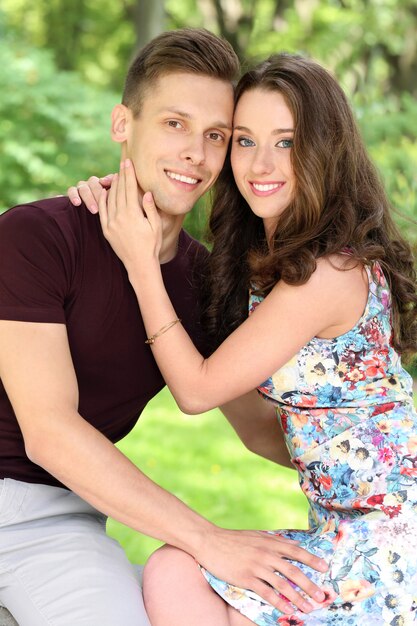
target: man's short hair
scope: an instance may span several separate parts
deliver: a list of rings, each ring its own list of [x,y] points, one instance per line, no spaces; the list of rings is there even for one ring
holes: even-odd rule
[[[161,76],[175,72],[182,72],[210,77],[233,83],[239,75],[240,65],[238,58],[232,47],[226,40],[222,39],[205,29],[184,28],[165,32],[154,38],[140,51],[131,64],[127,74],[122,100],[122,103],[130,108],[135,116],[139,115],[146,90],[156,82]]]

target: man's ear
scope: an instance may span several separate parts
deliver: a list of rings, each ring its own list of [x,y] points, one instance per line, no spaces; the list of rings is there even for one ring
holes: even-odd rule
[[[117,104],[112,111],[111,118],[112,122],[111,127],[111,136],[112,140],[118,143],[124,143],[127,139],[127,129],[131,114],[130,110],[125,105],[121,104]]]

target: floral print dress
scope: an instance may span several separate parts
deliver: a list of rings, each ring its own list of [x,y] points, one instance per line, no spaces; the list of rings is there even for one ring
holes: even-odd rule
[[[260,393],[275,403],[292,461],[298,471],[300,485],[309,502],[309,530],[279,530],[270,533],[298,540],[303,548],[325,559],[330,566],[326,573],[320,573],[302,564],[296,564],[326,592],[326,600],[320,604],[309,599],[315,608],[309,615],[296,610],[292,615],[284,615],[251,591],[232,586],[201,568],[209,583],[222,598],[257,625],[308,626],[329,625],[350,626],[377,625],[404,626],[417,623],[417,415],[412,402],[412,379],[402,367],[400,358],[392,346],[391,301],[388,285],[379,264],[367,268],[369,292],[366,308],[359,322],[348,332],[333,339],[314,338],[283,367],[259,387]],[[250,298],[250,313],[260,303],[261,298],[252,294]]]

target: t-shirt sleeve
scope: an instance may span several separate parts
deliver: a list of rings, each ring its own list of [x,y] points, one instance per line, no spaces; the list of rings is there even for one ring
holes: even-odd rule
[[[68,252],[65,239],[57,223],[47,212],[38,206],[23,205],[9,210],[0,217],[0,319],[20,321],[65,323],[64,305],[69,286]]]

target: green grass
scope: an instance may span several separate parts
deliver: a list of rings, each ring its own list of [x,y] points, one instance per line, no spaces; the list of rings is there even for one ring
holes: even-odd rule
[[[263,529],[307,527],[307,506],[305,498],[299,489],[296,471],[278,466],[255,455],[246,450],[220,411],[216,410],[197,416],[187,416],[180,412],[168,390],[164,389],[147,407],[135,428],[119,445],[120,449],[143,471],[156,482],[180,498],[194,509],[215,523],[228,528]],[[143,563],[149,555],[161,543],[137,533],[113,520],[109,520],[107,531],[123,545],[132,562]]]

